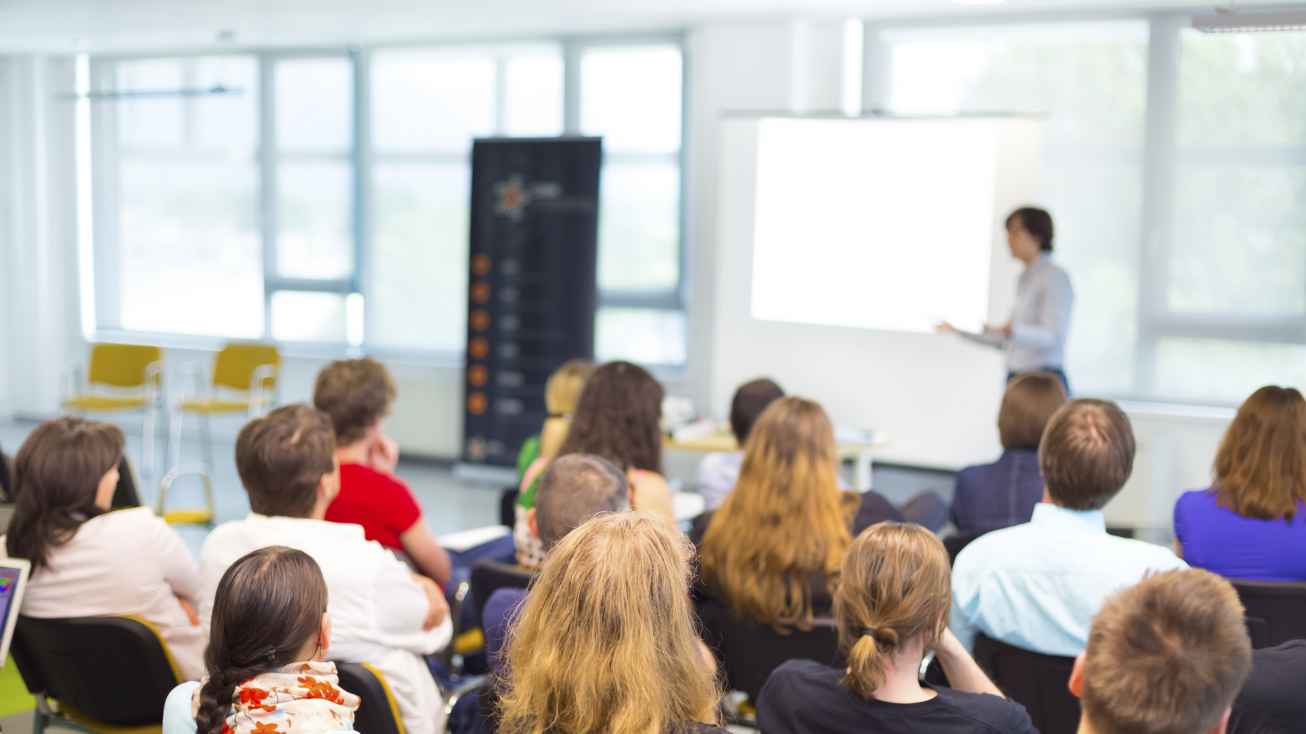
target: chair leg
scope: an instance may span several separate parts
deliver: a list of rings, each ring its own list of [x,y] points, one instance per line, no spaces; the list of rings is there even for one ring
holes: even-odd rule
[[[152,405],[147,405],[143,418],[142,443],[143,470],[147,475],[147,483],[158,476],[157,458],[155,449],[156,431],[155,421],[157,407]]]
[[[181,466],[183,411],[174,408],[169,415],[169,441],[171,453],[169,472],[179,471]]]
[[[202,459],[205,474],[211,476],[214,464],[213,459],[213,445],[211,421],[212,419],[210,415],[206,413],[201,416],[201,437],[203,454]]]

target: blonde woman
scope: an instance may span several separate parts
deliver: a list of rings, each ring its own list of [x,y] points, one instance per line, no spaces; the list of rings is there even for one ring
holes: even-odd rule
[[[587,360],[569,360],[551,374],[545,387],[545,401],[548,414],[539,435],[530,437],[523,445],[517,460],[519,491],[515,507],[514,539],[518,560],[521,565],[532,568],[538,567],[543,558],[543,551],[537,538],[528,530],[527,515],[534,506],[539,477],[548,463],[558,452],[567,436],[569,426],[587,379],[594,370],[594,364]]]
[[[947,628],[951,594],[949,559],[940,540],[921,526],[887,522],[866,529],[853,544],[842,566],[841,582],[833,602],[840,646],[848,665],[842,669],[803,660],[788,661],[773,671],[759,697],[758,724],[767,734],[849,734],[872,731],[882,734],[904,734],[929,731],[933,734],[1036,734],[1031,721],[1022,706],[1006,700]],[[918,681],[922,661],[928,650],[934,650],[953,688],[931,688]]]
[[[749,434],[739,480],[720,508],[708,517],[699,544],[700,568],[704,594],[720,600],[739,617],[763,624],[807,627],[814,616],[828,615],[831,592],[853,531],[885,519],[902,520],[901,514],[882,497],[870,491],[860,496],[840,490],[837,477],[837,450],[831,421],[818,403],[791,395],[777,400],[764,411]]]
[[[720,692],[698,636],[689,596],[691,548],[683,536],[660,519],[642,512],[596,516],[568,534],[550,553],[526,600],[509,640],[500,708],[500,734],[723,734],[716,724]]]

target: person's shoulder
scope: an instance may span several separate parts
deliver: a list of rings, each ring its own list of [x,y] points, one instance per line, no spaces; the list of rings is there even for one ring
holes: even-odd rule
[[[1142,540],[1107,535],[1104,542],[1109,543],[1124,560],[1141,565],[1148,571],[1160,571],[1188,569],[1188,565],[1185,561],[1177,556],[1171,548]]]
[[[135,507],[108,511],[89,519],[85,524],[89,527],[119,531],[127,529],[146,530],[156,530],[169,527],[163,519],[154,514],[153,510],[148,507]]]
[[[939,687],[936,691],[940,702],[955,710],[961,715],[978,723],[996,734],[1022,734],[1035,731],[1025,707],[1020,704],[997,695],[959,691],[954,689]]]
[[[669,729],[669,734],[728,734],[729,730],[716,725],[712,725],[699,722],[685,722],[680,725]]]
[[[483,615],[487,624],[492,624],[500,622],[507,618],[520,605],[526,600],[528,592],[524,589],[514,588],[499,588],[490,594],[485,604]]]
[[[189,681],[180,684],[172,689],[167,697],[163,708],[162,725],[163,734],[192,734],[197,731],[197,727],[194,716],[194,697],[196,690],[200,687],[200,683],[196,681]]]
[[[368,492],[379,491],[411,495],[411,490],[403,480],[396,476],[363,464],[350,463],[341,465],[341,486],[342,492],[347,487],[351,490],[365,487]]]
[[[1009,549],[1013,547],[1023,547],[1031,533],[1036,532],[1030,522],[987,532],[971,541],[957,556],[954,566],[954,580],[959,576],[958,569],[964,566],[973,566],[1009,556]]]
[[[1218,501],[1216,493],[1212,488],[1185,490],[1176,501],[1176,508],[1190,511],[1210,507],[1218,506]]]
[[[776,667],[767,679],[766,688],[774,691],[778,689],[827,689],[838,686],[843,673],[839,670],[812,660],[800,659],[791,659]]]

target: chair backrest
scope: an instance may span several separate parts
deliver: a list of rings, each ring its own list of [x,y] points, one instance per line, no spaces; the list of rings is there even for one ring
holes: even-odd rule
[[[256,370],[266,365],[279,369],[281,361],[279,350],[275,345],[260,343],[227,343],[215,356],[212,375],[212,386],[245,391],[252,389]],[[272,390],[276,384],[276,371],[263,378],[261,387]]]
[[[974,648],[974,659],[990,676],[996,685],[1012,700],[1024,705],[1036,730],[1050,734],[1077,731],[1081,712],[1079,700],[1070,693],[1068,685],[1075,658],[1046,655],[1025,650],[978,634]]]
[[[978,533],[968,533],[966,534],[955,534],[943,538],[943,543],[948,554],[951,564],[955,566],[956,558],[963,549],[980,536]]]
[[[798,659],[812,660],[824,664],[836,664],[839,656],[837,634],[834,620],[827,618],[818,618],[809,630],[791,629],[782,631],[770,626],[740,619],[732,615],[720,601],[706,598],[698,604],[707,638],[715,642],[727,685],[732,690],[743,691],[755,704],[762,688],[773,670],[786,661]]]
[[[510,588],[527,589],[536,572],[513,564],[507,564],[491,560],[481,560],[472,567],[469,580],[470,591],[478,620],[482,619],[485,605],[493,592],[501,588]]]
[[[89,360],[87,379],[89,383],[122,388],[144,388],[149,380],[148,366],[162,360],[162,350],[156,346],[102,343],[92,345]]]
[[[1276,646],[1284,642],[1295,639],[1306,639],[1306,583],[1284,583],[1231,580],[1246,610],[1246,622],[1253,647],[1257,649]]]
[[[153,626],[139,618],[114,616],[56,619],[42,619],[20,616],[17,622],[11,653],[28,690],[34,694],[45,694],[89,719],[111,725],[134,726],[161,723],[163,706],[168,694],[178,683],[179,676],[165,644]]]
[[[362,734],[405,734],[403,722],[394,696],[388,682],[380,671],[368,663],[349,663],[336,661],[336,665],[341,688],[360,697],[361,703],[355,715],[354,730]]]

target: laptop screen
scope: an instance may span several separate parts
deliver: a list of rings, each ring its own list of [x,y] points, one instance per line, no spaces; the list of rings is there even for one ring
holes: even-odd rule
[[[20,559],[0,558],[0,666],[4,665],[8,657],[8,653],[15,625],[21,604],[23,587],[26,581],[29,567],[28,562]]]

